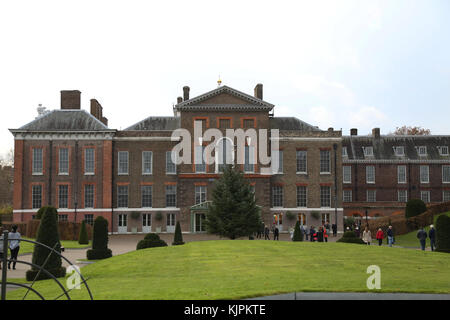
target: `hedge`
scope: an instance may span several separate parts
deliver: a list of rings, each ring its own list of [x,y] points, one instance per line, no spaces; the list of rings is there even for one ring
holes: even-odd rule
[[[98,216],[94,222],[93,238],[92,245],[92,249],[87,251],[87,260],[94,260],[110,258],[112,255],[112,251],[108,247],[108,221],[104,218],[102,216]]]
[[[437,218],[436,223],[436,251],[450,253],[450,217],[446,215],[442,215]]]
[[[167,243],[163,240],[156,234],[152,233],[148,233],[144,238],[144,239],[138,242],[136,249],[137,250],[155,247],[163,247],[167,246]]]

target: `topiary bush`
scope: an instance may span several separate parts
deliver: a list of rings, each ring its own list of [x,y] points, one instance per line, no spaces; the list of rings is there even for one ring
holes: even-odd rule
[[[86,224],[84,220],[83,220],[81,225],[78,242],[79,244],[84,245],[89,244],[89,239],[86,227]]]
[[[362,239],[356,236],[355,232],[351,231],[346,231],[341,239],[337,240],[337,242],[346,243],[362,244],[366,244]]]
[[[92,245],[92,249],[87,251],[87,260],[94,260],[110,258],[112,255],[112,251],[108,247],[108,221],[104,218],[102,216],[98,216],[94,222],[93,236]]]
[[[144,239],[138,242],[136,249],[137,250],[155,247],[163,247],[167,246],[167,243],[163,240],[156,234],[152,233],[148,233],[144,238]]]
[[[56,208],[48,206],[48,207],[41,208],[41,220],[37,235],[36,241],[41,243],[49,247],[54,248],[57,252],[61,252],[61,246],[58,233],[57,214]],[[66,273],[66,268],[62,266],[62,260],[59,255],[40,245],[35,245],[32,258],[32,263],[42,267],[54,276],[58,278],[60,277],[64,277]],[[36,277],[36,280],[50,279],[50,276],[39,270],[38,268],[32,267],[32,269],[27,271],[26,276],[27,281],[33,281]]]
[[[294,230],[294,232],[292,241],[303,241],[303,233],[301,232],[300,225],[299,221],[297,221]]]
[[[427,209],[425,203],[420,199],[411,199],[406,203],[405,216],[406,218],[410,218],[418,215],[426,211]]]
[[[439,216],[436,221],[436,251],[450,253],[450,217],[444,214],[440,216]]]
[[[174,237],[174,243],[173,241],[172,245],[183,245],[184,243],[183,241],[181,229],[179,221],[177,221]]]

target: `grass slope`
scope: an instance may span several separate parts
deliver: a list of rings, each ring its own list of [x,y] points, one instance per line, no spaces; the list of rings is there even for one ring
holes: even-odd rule
[[[299,291],[366,292],[367,266],[378,265],[381,269],[382,292],[411,292],[450,293],[450,254],[426,252],[396,248],[337,243],[288,242],[237,240],[211,241],[192,242],[182,246],[173,246],[135,251],[100,261],[82,268],[83,276],[90,278],[88,282],[95,299],[235,299]],[[60,290],[52,280],[44,280],[33,285],[48,298],[54,298],[60,294]],[[72,298],[83,299],[88,297],[84,287],[80,290],[72,290]],[[8,292],[8,299],[21,299],[25,291],[21,289]],[[30,294],[29,298],[36,297]]]
[[[420,248],[420,243],[418,239],[417,238],[417,230],[407,234],[395,237],[395,241],[396,241],[395,245],[401,246],[403,247]],[[434,218],[434,225],[436,229],[436,222],[437,218],[441,215],[436,215]],[[428,235],[429,228],[430,230],[429,226],[424,228]],[[430,245],[429,238],[427,238],[427,248]],[[450,216],[450,212],[445,212],[447,213],[442,213],[449,216]]]

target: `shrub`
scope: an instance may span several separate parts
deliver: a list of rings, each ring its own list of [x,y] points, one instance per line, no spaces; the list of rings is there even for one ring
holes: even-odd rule
[[[345,243],[364,244],[366,243],[363,240],[356,236],[355,232],[351,231],[346,231],[341,239],[337,240],[337,242]]]
[[[108,221],[104,218],[102,216],[98,216],[94,221],[94,225],[92,245],[92,249],[87,251],[87,259],[90,260],[104,259],[112,256],[112,251],[107,247],[108,243]]]
[[[61,252],[61,246],[58,233],[57,214],[56,208],[48,206],[43,209],[41,213],[41,222],[37,234],[36,241],[54,249],[59,252]],[[59,255],[40,245],[35,245],[32,258],[32,263],[42,267],[54,276],[57,277],[64,277],[66,273],[65,267],[62,267],[62,260]],[[26,272],[26,277],[27,281],[33,281],[37,275],[37,280],[49,279],[50,277],[42,271],[39,274],[39,269],[32,267],[32,269]]]
[[[297,221],[294,230],[293,239],[291,240],[296,241],[303,241],[303,233],[301,232],[300,225],[299,221]]]
[[[440,216],[439,216],[436,221],[436,251],[450,253],[450,217],[444,214]]]
[[[175,232],[174,239],[174,243],[173,241],[172,245],[183,245],[184,243],[183,241],[181,229],[179,221],[177,221]]]
[[[405,216],[406,218],[410,218],[418,215],[426,211],[427,209],[425,203],[420,199],[411,199],[406,203]]]
[[[88,244],[89,244],[89,240],[85,222],[83,219],[81,226],[79,236],[78,243],[83,245]]]
[[[163,240],[156,234],[152,233],[150,233],[145,236],[143,240],[139,241],[137,245],[136,250],[155,247],[162,247],[167,246],[167,243]]]

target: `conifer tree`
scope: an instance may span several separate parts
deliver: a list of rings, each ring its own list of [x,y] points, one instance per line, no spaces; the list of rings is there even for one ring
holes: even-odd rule
[[[249,183],[241,172],[229,165],[225,166],[223,174],[220,179],[216,181],[216,184],[212,194],[212,203],[209,207],[205,222],[207,231],[212,234],[215,234],[232,239],[235,239],[243,236],[248,237],[257,232],[261,224],[260,210],[256,204],[254,194]]]
[[[174,243],[173,241],[172,245],[183,245],[184,243],[183,241],[181,229],[179,221],[177,221],[175,232],[174,239]]]
[[[303,241],[303,233],[301,232],[300,225],[299,221],[297,221],[294,229],[293,240],[294,241]]]

